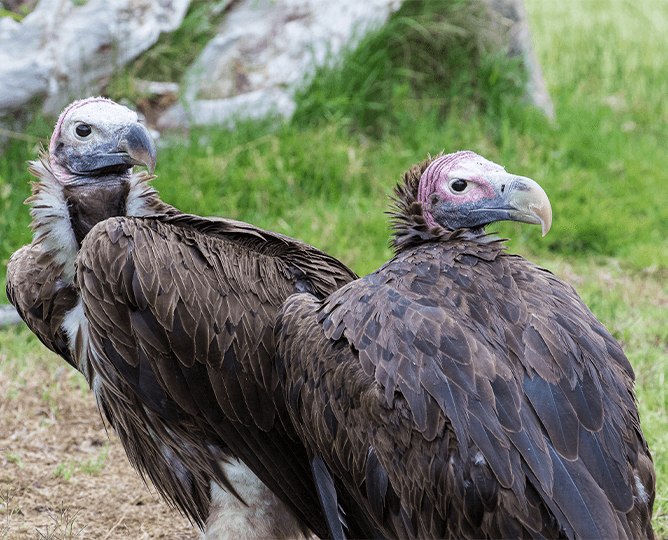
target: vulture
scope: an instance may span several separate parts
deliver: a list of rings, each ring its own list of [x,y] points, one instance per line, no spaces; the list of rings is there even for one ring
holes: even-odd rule
[[[468,151],[430,158],[406,172],[394,193],[392,245],[396,255],[376,271],[346,285],[323,300],[309,294],[292,295],[282,306],[276,322],[277,369],[294,426],[309,452],[324,507],[335,530],[337,494],[343,488],[389,538],[495,539],[500,538],[638,539],[655,537],[650,521],[656,485],[653,462],[641,430],[634,391],[634,371],[617,342],[570,287],[548,271],[505,251],[503,240],[485,233],[485,225],[505,219],[542,225],[545,234],[552,223],[548,197],[534,180],[507,173],[504,168]]]
[[[36,179],[30,199],[34,239],[11,256],[7,272],[7,295],[29,327],[42,342],[85,376],[102,414],[117,433],[133,466],[164,498],[200,527],[206,527],[208,538],[301,538],[312,533],[326,539],[330,526],[319,501],[307,451],[293,427],[274,364],[275,352],[274,322],[279,307],[292,293],[307,293],[321,299],[358,277],[341,262],[305,243],[237,221],[186,214],[161,201],[149,182],[156,164],[156,150],[152,137],[135,112],[104,98],[90,98],[72,103],[59,117],[48,148],[28,168]],[[365,510],[341,488],[338,511],[349,537],[379,537]],[[134,171],[134,165],[146,166],[149,170]]]

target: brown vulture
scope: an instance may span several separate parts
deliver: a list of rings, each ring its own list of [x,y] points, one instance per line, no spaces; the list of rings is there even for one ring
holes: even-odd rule
[[[60,115],[47,152],[30,165],[30,172],[40,181],[33,183],[32,208],[34,240],[10,257],[6,293],[32,331],[49,347],[85,375],[100,409],[119,436],[131,463],[165,498],[201,527],[207,522],[208,538],[271,537],[294,538],[313,533],[326,538],[328,525],[317,497],[308,455],[291,424],[274,364],[274,317],[283,301],[294,292],[307,292],[321,299],[358,276],[337,260],[300,241],[236,221],[185,214],[162,202],[148,182],[154,177],[144,171],[133,173],[133,165],[146,165],[151,173],[157,161],[152,137],[133,111],[106,99],[92,98],[73,103]],[[349,536],[377,536],[363,512],[341,492],[341,518],[346,520]]]
[[[567,538],[590,539],[654,538],[651,519],[655,488],[653,462],[641,430],[634,392],[634,373],[620,346],[567,283],[521,257],[504,252],[503,240],[485,234],[484,226],[503,219],[542,224],[544,234],[551,224],[551,210],[545,193],[533,180],[509,174],[503,168],[469,151],[427,159],[407,172],[395,192],[393,258],[375,272],[345,286],[322,301],[309,294],[294,295],[281,307],[276,324],[277,368],[295,426],[316,464],[318,487],[333,518],[337,507],[333,486],[343,485],[389,538]]]

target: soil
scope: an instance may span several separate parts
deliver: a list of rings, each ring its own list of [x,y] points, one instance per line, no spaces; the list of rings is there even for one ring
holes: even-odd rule
[[[107,429],[98,412],[92,394],[86,390],[83,378],[54,355],[44,352],[45,364],[13,374],[0,371],[0,540],[44,539],[55,540],[80,538],[93,540],[122,539],[155,539],[194,540],[199,537],[198,530],[147,488],[129,464],[120,442],[111,429]],[[46,367],[54,362],[60,366],[56,369]]]

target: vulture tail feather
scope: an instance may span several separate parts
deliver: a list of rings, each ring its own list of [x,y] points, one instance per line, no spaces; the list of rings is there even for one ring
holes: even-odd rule
[[[379,521],[383,523],[383,512],[388,483],[388,475],[379,461],[375,450],[370,446],[368,453],[365,471],[366,491],[373,511]]]
[[[346,540],[341,521],[339,511],[338,500],[334,481],[322,458],[314,456],[311,461],[311,468],[319,499],[325,515],[330,536],[334,540]]]
[[[573,462],[561,458],[549,442],[548,447],[551,456],[554,469],[554,499],[579,538],[609,540],[617,538],[617,529],[612,509],[604,493],[588,472],[580,460]]]

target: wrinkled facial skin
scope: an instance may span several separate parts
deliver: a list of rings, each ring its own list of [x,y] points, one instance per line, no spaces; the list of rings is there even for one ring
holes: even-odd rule
[[[418,200],[422,203],[425,220],[430,227],[438,225],[449,230],[468,228],[481,231],[488,224],[500,221],[510,220],[542,225],[543,236],[549,230],[551,223],[551,209],[546,194],[538,184],[531,179],[507,173],[504,168],[472,152],[460,152],[439,157],[431,163],[422,176],[418,190]]]
[[[154,142],[146,127],[139,123],[137,114],[123,106],[102,98],[74,102],[62,113],[56,125],[49,148],[50,162],[58,180],[66,184],[79,184],[88,182],[97,177],[105,176],[124,175],[130,171],[134,165],[146,165],[151,172],[155,166],[156,154]]]

